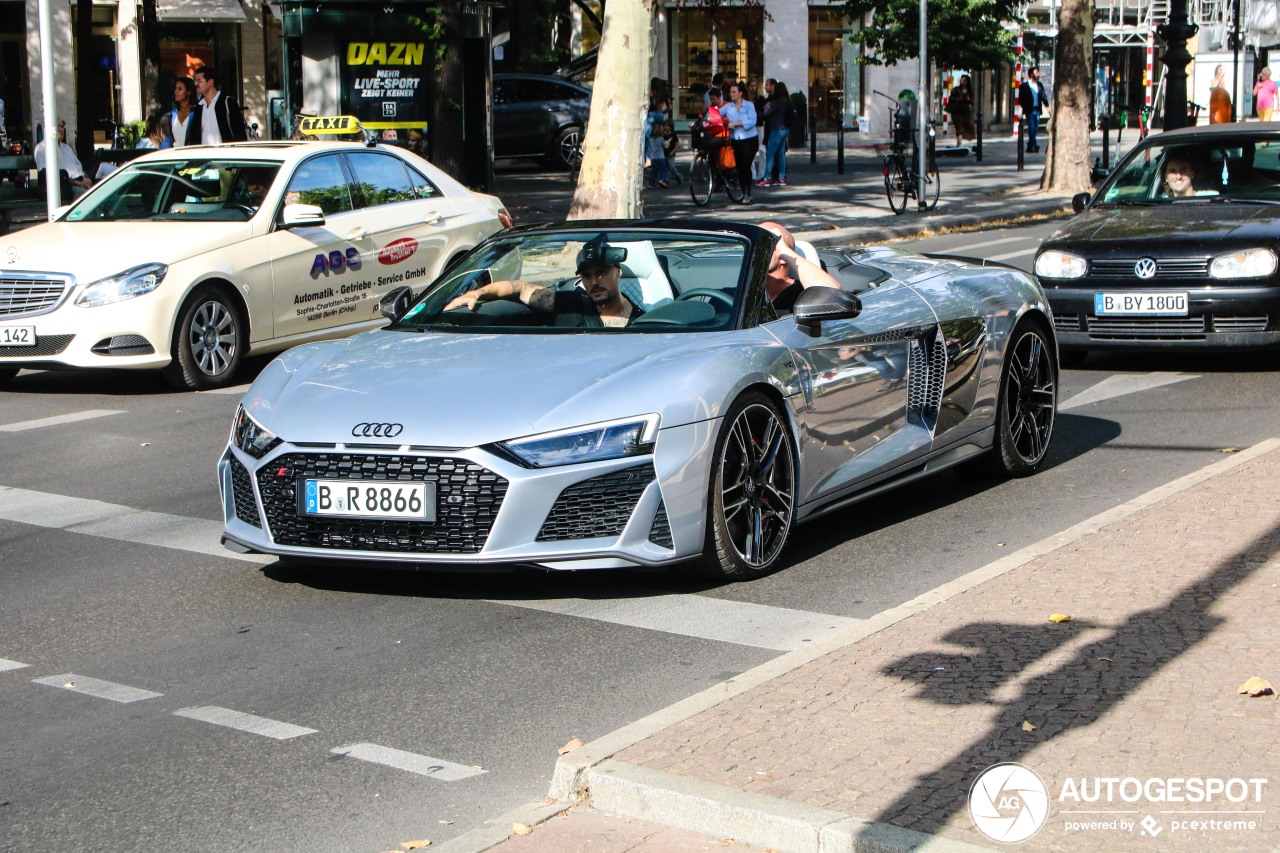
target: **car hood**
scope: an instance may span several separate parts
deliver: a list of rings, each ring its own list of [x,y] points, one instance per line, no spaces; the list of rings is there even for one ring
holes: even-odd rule
[[[274,361],[259,377],[243,398],[246,408],[266,428],[289,442],[334,442],[391,443],[352,435],[353,428],[359,423],[391,423],[405,426],[393,443],[459,448],[648,413],[661,413],[663,428],[714,417],[730,386],[752,372],[751,363],[765,361],[757,351],[778,348],[765,334],[752,332],[692,334],[489,334],[377,331],[338,341],[295,348]]]
[[[249,223],[231,222],[165,222],[161,223],[109,222],[77,223],[55,222],[38,225],[0,238],[0,269],[3,273],[22,271],[71,274],[79,283],[88,283],[149,262],[174,263],[248,239],[252,233]]]
[[[1151,207],[1129,206],[1094,207],[1079,214],[1059,229],[1044,242],[1042,249],[1068,250],[1073,248],[1092,257],[1101,255],[1136,256],[1157,251],[1164,255],[1206,255],[1250,245],[1270,245],[1274,242],[1280,206],[1207,202],[1167,204]]]

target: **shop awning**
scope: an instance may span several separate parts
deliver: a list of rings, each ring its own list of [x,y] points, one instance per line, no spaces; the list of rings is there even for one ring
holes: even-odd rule
[[[157,5],[157,16],[160,22],[242,22],[248,20],[238,0],[160,0]]]

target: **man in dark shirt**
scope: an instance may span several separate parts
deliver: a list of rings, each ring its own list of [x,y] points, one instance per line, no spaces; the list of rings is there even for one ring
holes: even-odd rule
[[[795,248],[795,238],[788,229],[775,222],[765,221],[759,226],[777,235],[779,239],[772,255],[766,277],[766,293],[778,314],[789,314],[799,294],[806,288],[817,286],[840,288],[839,283],[819,265],[812,262],[798,254]]]
[[[625,327],[645,312],[620,293],[621,262],[626,258],[626,249],[608,245],[601,236],[583,245],[577,256],[577,273],[585,290],[555,291],[543,286],[517,280],[493,282],[455,297],[445,307],[445,311],[463,307],[474,310],[477,304],[500,299],[517,299],[535,310],[554,315],[554,325],[562,327]]]

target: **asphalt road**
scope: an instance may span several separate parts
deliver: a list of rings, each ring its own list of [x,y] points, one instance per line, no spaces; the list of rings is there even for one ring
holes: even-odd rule
[[[235,556],[217,546],[220,514],[213,473],[238,396],[171,392],[158,377],[137,374],[27,373],[0,389],[0,641],[0,850],[383,851],[423,837],[440,843],[545,793],[558,748],[575,736],[586,742],[838,627],[883,610],[1274,433],[1280,389],[1274,356],[1094,356],[1082,370],[1063,371],[1059,420],[1047,470],[1028,480],[1003,481],[950,472],[796,529],[783,571],[754,583],[718,587],[654,573],[446,575],[367,571],[321,572]],[[928,251],[962,252],[1025,266],[1050,224],[937,238],[917,244]]]

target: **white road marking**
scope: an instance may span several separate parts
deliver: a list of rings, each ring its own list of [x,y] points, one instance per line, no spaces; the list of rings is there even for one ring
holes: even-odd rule
[[[0,486],[0,519],[132,543],[163,547],[262,564],[273,563],[275,558],[261,555],[239,555],[225,549],[219,542],[223,527],[221,522],[143,510],[95,500]]]
[[[1126,374],[1110,376],[1058,405],[1058,411],[1074,408],[1125,395],[1141,392],[1191,379],[1200,378],[1199,375],[1189,374],[1156,372],[1147,374]]]
[[[172,713],[176,715],[254,734],[280,740],[288,739],[315,733],[317,730],[216,706],[202,706],[177,710]]]
[[[1028,238],[1024,236],[1017,236],[1015,237],[1009,237],[992,240],[969,244],[965,244],[964,251],[967,254],[971,254],[974,250],[1014,242],[1027,242]]]
[[[231,395],[242,395],[250,387],[249,383],[235,386],[199,392],[197,393],[208,394]]]
[[[125,413],[123,410],[86,410],[84,411],[46,418],[0,425],[0,432],[17,432],[54,426],[91,419]]]
[[[164,694],[69,673],[44,678],[32,679],[34,683],[43,684],[121,703],[129,703],[163,696]]]
[[[790,651],[846,629],[865,620],[690,594],[669,594],[638,598],[602,599],[563,598],[539,600],[495,600],[491,602],[657,631],[780,651]]]
[[[455,781],[486,773],[484,769],[461,765],[444,760],[370,743],[357,743],[349,746],[334,748],[331,753],[392,767],[443,781]]]
[[[24,668],[28,667],[30,665],[11,660],[0,658],[0,672]]]
[[[1031,247],[1026,249],[1014,252],[1005,253],[992,256],[987,260],[999,262],[1022,256],[1028,256],[1034,254],[1037,247]]]

